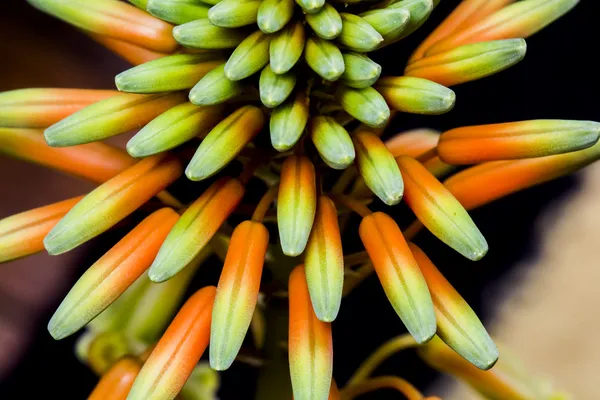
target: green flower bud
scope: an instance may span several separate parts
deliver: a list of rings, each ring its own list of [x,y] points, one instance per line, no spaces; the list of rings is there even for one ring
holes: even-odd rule
[[[263,104],[268,107],[271,108],[278,106],[286,100],[293,90],[296,83],[296,75],[291,72],[284,74],[278,75],[273,72],[268,64],[263,70],[260,76],[259,83],[259,87],[260,97]]]
[[[454,107],[456,98],[455,93],[450,89],[444,86],[425,79],[403,76],[401,77],[385,77],[377,82],[377,89],[382,95],[390,106],[396,110],[409,113],[434,115],[446,113]]]
[[[236,81],[249,77],[269,63],[269,51],[270,37],[259,30],[245,38],[238,46],[231,55],[226,64],[224,69],[225,75],[229,80]]]
[[[339,36],[342,30],[342,19],[340,15],[334,7],[327,3],[317,12],[312,14],[307,14],[305,17],[307,22],[318,36],[327,40],[332,40]]]
[[[360,52],[367,52],[376,49],[383,41],[383,37],[364,19],[356,15],[345,13],[341,13],[342,23],[342,30],[340,35],[337,39],[342,45],[352,50]]]
[[[242,31],[224,28],[213,25],[208,19],[199,19],[173,28],[173,36],[178,43],[186,47],[202,49],[221,49],[234,48],[244,40],[246,34]]]
[[[341,87],[338,91],[338,97],[342,108],[352,116],[369,127],[381,127],[386,124],[390,116],[390,111],[384,99],[376,90],[371,87],[360,89],[355,89],[347,87]]]
[[[270,44],[270,64],[272,71],[278,74],[282,74],[290,70],[297,62],[301,56],[304,49],[305,41],[305,32],[302,22],[297,22],[289,25],[274,36]]]
[[[243,88],[242,84],[240,82],[228,80],[224,73],[225,64],[223,63],[205,75],[192,89],[189,94],[189,98],[192,103],[196,105],[213,105],[222,103],[236,96],[242,92]]]
[[[204,18],[208,16],[209,5],[199,0],[148,0],[145,9],[151,14],[161,19],[178,25]]]
[[[294,0],[262,0],[259,6],[257,20],[260,30],[266,33],[273,33],[282,29],[290,20],[293,15],[294,9]]]
[[[332,168],[342,170],[347,168],[353,163],[355,156],[355,152],[353,144],[349,134],[335,119],[330,117],[319,116],[311,119],[311,138],[320,155],[324,162]]]
[[[191,88],[208,72],[213,69],[224,61],[220,53],[210,52],[196,54],[180,54],[168,56],[151,61],[122,72],[115,77],[115,82],[118,89],[125,92],[140,93],[153,93],[168,92]]]
[[[287,102],[275,108],[271,114],[270,121],[270,134],[272,146],[277,150],[282,152],[291,149],[296,143],[301,136],[307,123],[309,115],[309,98],[301,92],[296,94],[295,98],[287,101]]]
[[[345,66],[345,70],[340,79],[341,82],[350,87],[359,89],[369,87],[375,83],[378,80],[381,73],[381,66],[373,61],[365,55],[352,52],[344,53],[343,56]]]
[[[408,26],[411,16],[409,11],[405,8],[386,8],[384,9],[368,11],[360,15],[367,22],[386,40],[392,40],[398,38]]]
[[[336,81],[343,73],[345,69],[343,57],[339,48],[333,43],[320,38],[313,36],[306,41],[305,58],[309,66],[319,75],[323,78],[330,81]]]
[[[208,18],[213,25],[226,28],[236,28],[248,25],[253,24],[257,21],[257,15],[260,2],[259,0],[222,0],[211,8],[208,13]]]

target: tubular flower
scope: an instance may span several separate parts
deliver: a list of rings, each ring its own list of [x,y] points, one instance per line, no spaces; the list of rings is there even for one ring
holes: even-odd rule
[[[412,240],[423,225],[449,247],[475,262],[487,254],[487,242],[467,211],[519,190],[574,172],[600,158],[598,122],[553,119],[461,127],[441,132],[423,128],[387,137],[386,126],[399,113],[434,115],[451,112],[457,99],[451,86],[487,77],[519,63],[526,55],[526,39],[570,10],[577,0],[464,0],[414,52],[406,66],[380,64],[377,51],[398,42],[420,28],[440,1],[436,0],[331,1],[313,0],[27,0],[32,6],[74,26],[134,65],[115,77],[116,90],[56,89],[25,89],[0,93],[0,153],[90,180],[98,186],[85,195],[0,219],[0,263],[45,250],[51,255],[65,253],[115,227],[142,221],[84,273],[64,299],[47,327],[57,340],[82,329],[75,354],[102,378],[90,398],[167,399],[198,400],[213,399],[220,383],[218,372],[238,362],[290,372],[291,393],[277,393],[283,398],[318,400],[355,397],[380,388],[391,388],[411,399],[427,399],[411,383],[394,376],[368,378],[380,361],[401,348],[416,347],[429,364],[467,380],[481,392],[498,399],[537,399],[543,397],[513,395],[496,374],[496,368],[497,348],[470,307]],[[381,346],[339,391],[333,377],[332,324],[344,306],[343,297],[375,271],[386,295],[410,334]],[[199,289],[175,312],[207,259],[223,263],[217,287]],[[373,212],[368,207],[401,206],[402,199],[417,219],[403,232],[389,209]],[[134,131],[125,151],[100,142],[106,138]],[[364,248],[349,253],[345,242],[359,236]],[[358,230],[349,222],[354,212],[362,218]],[[209,363],[197,363],[209,346]],[[267,189],[256,205],[254,194]],[[288,339],[287,357],[280,345]]]

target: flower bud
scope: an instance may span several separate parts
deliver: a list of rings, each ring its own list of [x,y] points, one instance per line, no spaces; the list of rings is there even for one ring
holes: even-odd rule
[[[418,343],[425,343],[433,337],[436,331],[436,319],[432,299],[424,277],[403,236],[398,226],[391,217],[381,212],[377,212],[363,218],[359,228],[359,234],[387,297],[396,312],[406,326],[408,330]]]
[[[225,65],[224,74],[229,80],[236,81],[243,79],[252,75],[257,72],[269,63],[269,51],[270,37],[260,31],[256,31],[241,42],[233,52]]]
[[[281,169],[280,182],[277,206],[277,218],[280,240],[283,253],[289,256],[297,256],[304,251],[312,228],[316,210],[316,195],[315,170],[313,165],[307,157],[294,155],[287,158],[284,162]]]
[[[432,46],[427,52],[427,56],[434,55],[464,45],[473,43],[497,40],[519,38],[527,38],[553,22],[575,7],[579,0],[526,0],[509,5],[461,30],[450,35]]]
[[[182,173],[181,165],[177,159],[164,155],[160,155],[147,158],[135,164],[93,190],[72,208],[48,234],[43,241],[48,253],[54,255],[64,253],[92,239],[110,228],[137,209],[143,204],[175,181]]]
[[[223,106],[200,107],[188,102],[174,107],[154,119],[138,132],[127,144],[127,149],[128,153],[135,157],[144,157],[163,152],[174,148],[198,136],[207,132],[222,118]]]
[[[279,75],[274,73],[269,65],[268,65],[262,70],[259,81],[259,90],[262,103],[266,106],[270,108],[276,107],[285,101],[292,92],[296,83],[296,76],[293,72],[289,72]]]
[[[291,20],[294,12],[294,0],[262,0],[258,9],[257,22],[260,30],[267,34],[279,31]]]
[[[236,81],[232,81],[227,78],[224,71],[225,63],[223,63],[206,74],[192,89],[189,94],[190,102],[196,105],[203,106],[220,104],[228,100],[233,98],[242,93],[243,87],[241,83]]]
[[[207,17],[210,6],[199,0],[147,0],[147,5],[143,8],[156,17],[174,24],[179,25],[189,22]]]
[[[385,77],[378,81],[376,87],[391,108],[403,112],[418,114],[436,115],[448,112],[454,107],[456,98],[454,91],[446,87],[431,81],[425,79],[403,76],[401,77]]]
[[[354,51],[361,52],[367,52],[376,49],[383,41],[383,37],[365,20],[357,15],[345,13],[341,13],[340,15],[342,19],[342,29],[341,33],[337,39],[342,45]]]
[[[365,55],[352,52],[342,54],[345,66],[345,72],[340,76],[340,81],[347,86],[354,88],[360,89],[369,87],[375,83],[379,78],[381,73],[381,66],[373,61]]]
[[[206,53],[188,54],[180,54],[172,55],[157,59],[125,71],[119,74],[115,78],[115,82],[118,89],[123,92],[142,93],[153,93],[168,92],[192,88],[198,81],[210,71],[224,62],[220,54],[215,52],[204,52]]]
[[[382,36],[384,40],[393,40],[400,36],[409,25],[411,15],[409,10],[405,8],[387,8],[371,10],[359,15],[367,22]]]
[[[119,94],[117,91],[110,90],[64,89],[51,88],[51,89],[39,88],[41,89],[26,89],[14,90],[0,93],[0,126],[10,128],[47,128],[72,114],[92,104]]]
[[[308,14],[317,12],[323,7],[326,2],[325,0],[296,0],[296,3],[301,7],[304,12]]]
[[[201,49],[225,49],[234,48],[240,44],[247,36],[243,31],[219,27],[214,25],[207,19],[200,19],[177,26],[173,30],[173,36],[178,43],[186,47]]]
[[[289,71],[297,62],[300,58],[304,49],[305,43],[305,33],[303,25],[300,21],[292,23],[274,35],[270,43],[270,68],[277,74],[282,74]]]
[[[264,116],[262,112],[259,108],[252,106],[245,106],[240,108],[223,120],[209,132],[200,145],[186,169],[186,174],[189,179],[195,181],[205,179],[217,173],[236,157],[239,152],[261,131],[265,122]]]
[[[139,373],[127,398],[131,400],[139,400],[160,399],[171,400],[175,398],[196,366],[209,342],[211,318],[215,292],[214,285],[202,288],[187,300],[155,347]]]
[[[481,259],[488,251],[487,242],[467,212],[446,187],[442,184],[417,161],[409,157],[401,156],[396,159],[401,170],[405,185],[404,192],[404,201],[411,209],[422,223],[437,237],[449,246],[467,258],[473,261]]]
[[[329,41],[313,36],[308,39],[306,43],[305,54],[305,58],[310,68],[323,78],[329,81],[336,81],[343,73],[345,69],[343,57],[341,51],[336,45]]]
[[[475,164],[490,161],[540,157],[570,152],[587,148],[593,145],[598,141],[600,130],[600,124],[592,121],[546,120],[532,120],[507,123],[465,127],[453,129],[441,135],[438,147],[438,154],[443,161],[452,164]]]
[[[42,251],[44,247],[43,239],[48,233],[69,210],[83,198],[83,195],[73,198],[13,215],[0,220],[0,263],[10,261]]]
[[[398,133],[385,141],[385,145],[395,158],[396,157],[403,155],[415,158],[431,150],[436,147],[440,134],[438,131],[432,129],[422,128]]]
[[[326,3],[318,12],[311,14],[306,14],[305,18],[307,22],[316,34],[323,39],[328,40],[333,40],[341,34],[342,30],[342,19],[340,15],[332,5]]]
[[[244,221],[234,230],[218,285],[213,311],[210,346],[210,366],[216,370],[224,370],[230,367],[237,355],[250,325],[258,297],[263,266],[269,239],[269,232],[262,223],[253,221]]]
[[[213,183],[183,214],[170,232],[160,249],[158,254],[149,271],[149,278],[155,282],[162,282],[171,278],[194,260],[237,206],[244,195],[244,187],[239,180],[230,178],[222,178]]]
[[[124,357],[118,361],[103,375],[87,400],[104,400],[108,399],[115,400],[126,400],[131,387],[141,368],[141,363],[132,357]]]
[[[306,281],[304,266],[298,266],[291,272],[289,280],[289,363],[294,399],[298,400],[319,399],[324,399],[328,398],[331,386],[333,361],[333,349],[331,329],[330,323],[320,321],[313,310]]]
[[[341,87],[338,91],[338,95],[339,101],[343,109],[350,115],[366,125],[373,128],[378,128],[383,126],[388,122],[390,115],[390,110],[385,100],[376,90],[371,87],[360,89],[356,89],[345,87]]]
[[[351,137],[346,130],[331,117],[318,116],[311,120],[311,135],[313,142],[323,161],[332,168],[341,170],[345,169],[353,163],[355,156],[355,152]]]
[[[526,42],[522,39],[509,39],[464,45],[430,57],[423,58],[408,65],[405,71],[406,75],[427,79],[445,86],[450,86],[487,77],[510,67],[516,64],[524,58],[526,50]]]
[[[237,28],[248,25],[253,24],[257,22],[257,15],[260,3],[260,0],[221,0],[208,11],[208,18],[213,25],[226,28]]]
[[[48,325],[48,330],[55,340],[62,339],[76,332],[99,314],[122,294],[151,264],[168,233],[178,219],[178,214],[169,208],[163,208],[150,215],[120,241],[87,270],[75,284],[64,299],[52,317]]]
[[[92,3],[86,0],[27,0],[30,4],[44,12],[86,31],[131,43],[157,52],[170,53],[176,49],[177,45],[171,34],[172,25],[155,18],[133,6],[117,0],[96,0]]]
[[[272,112],[270,118],[270,133],[271,143],[274,148],[280,152],[289,150],[294,146],[301,136],[307,123],[309,112],[309,100],[305,93],[298,92],[294,98],[275,108]]]
[[[410,250],[415,258],[431,292],[436,315],[437,327],[437,336],[439,337],[465,359],[480,369],[485,370],[491,369],[498,359],[498,350],[482,323],[467,303],[438,270],[425,253],[414,244],[409,243]]]
[[[139,128],[146,124],[167,110],[185,101],[185,94],[177,93],[146,95],[123,93],[98,102],[84,108],[46,129],[44,135],[48,144],[54,147],[70,146],[97,141]]]
[[[338,217],[336,207],[332,200],[325,196],[320,195],[314,225],[306,248],[305,261],[306,279],[314,312],[319,320],[326,322],[332,322],[336,318],[341,304],[344,279],[344,263],[341,238],[338,223]]]
[[[0,128],[0,154],[5,154],[9,156],[42,165],[51,168],[98,183],[102,183],[115,176],[120,172],[134,164],[135,160],[119,149],[100,142],[62,148],[54,148],[48,146],[41,131],[30,129],[16,129]]]
[[[359,171],[369,189],[387,205],[393,205],[397,204],[401,201],[404,190],[404,185],[401,173],[393,156],[385,146],[379,137],[368,131],[360,131],[353,135],[353,141],[356,154],[356,164]]]

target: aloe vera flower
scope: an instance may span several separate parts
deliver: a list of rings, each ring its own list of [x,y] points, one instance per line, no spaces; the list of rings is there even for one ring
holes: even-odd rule
[[[81,30],[134,65],[115,77],[116,90],[66,89],[24,89],[0,94],[0,153],[91,180],[97,186],[88,193],[0,220],[0,262],[7,262],[45,250],[52,256],[70,251],[139,214],[145,218],[83,274],[58,307],[47,328],[57,341],[81,330],[75,354],[101,377],[90,399],[215,399],[220,373],[240,361],[258,369],[276,367],[286,378],[288,392],[273,395],[300,400],[350,399],[378,389],[393,388],[411,400],[427,398],[409,382],[397,376],[368,378],[382,358],[376,351],[343,387],[334,381],[334,323],[348,293],[375,271],[383,293],[409,333],[380,351],[385,355],[412,346],[435,368],[456,374],[492,398],[510,399],[493,387],[498,348],[473,310],[434,264],[435,254],[426,255],[417,245],[416,235],[422,227],[466,259],[465,264],[484,258],[489,244],[468,211],[513,192],[576,171],[600,158],[600,122],[546,119],[457,127],[442,133],[425,129],[388,135],[386,130],[392,118],[403,113],[437,115],[451,112],[458,98],[450,86],[485,78],[517,64],[526,56],[526,39],[568,12],[578,0],[464,0],[416,50],[406,66],[378,64],[376,51],[395,44],[418,29],[434,11],[440,0],[385,0],[381,2],[322,0],[27,0],[31,5]],[[210,258],[221,260],[222,268],[218,282],[198,289],[185,301],[185,294]],[[408,227],[393,218],[393,207],[408,207],[415,218]],[[135,132],[123,150],[102,142],[104,138]],[[439,347],[458,363],[436,362]],[[347,237],[360,239],[361,248],[344,248]],[[272,329],[288,338],[274,340]]]

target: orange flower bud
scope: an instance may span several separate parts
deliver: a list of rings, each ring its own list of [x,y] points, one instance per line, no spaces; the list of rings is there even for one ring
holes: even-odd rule
[[[171,400],[175,398],[196,366],[207,346],[209,341],[212,311],[216,288],[211,285],[198,291],[186,301],[155,347],[140,371],[127,398],[131,400],[147,400],[156,399]]]
[[[0,152],[16,158],[35,163],[65,172],[69,174],[82,177],[96,183],[103,183],[135,163],[135,160],[122,150],[100,142],[62,148],[53,148],[46,144],[42,131],[30,129],[18,129],[0,128]]]
[[[106,253],[84,273],[71,289],[49,322],[48,329],[51,335],[57,340],[68,336],[80,329],[99,314],[122,294],[151,264],[168,233],[178,219],[178,214],[169,208],[163,208],[150,215]]]
[[[220,370],[225,370],[232,364],[238,353],[250,325],[258,297],[263,266],[268,244],[269,236],[268,230],[262,223],[254,221],[244,221],[234,230],[218,285],[213,312],[211,328],[210,353],[210,364],[213,369]]]
[[[83,195],[66,200],[20,213],[0,220],[0,262],[6,262],[33,254],[42,251],[44,247],[43,239],[48,233],[69,210],[83,198]]]
[[[73,208],[48,234],[44,240],[45,247],[50,254],[60,254],[68,251],[93,238],[107,230],[126,217],[177,179],[182,173],[182,167],[178,160],[165,154],[146,158],[130,167],[92,191]]]
[[[141,364],[133,358],[126,357],[121,359],[110,368],[100,380],[87,400],[126,400],[132,385],[141,368]]]
[[[402,319],[408,330],[418,343],[424,343],[431,339],[436,331],[436,322],[433,304],[426,282],[398,226],[392,218],[382,212],[377,212],[363,218],[359,228],[359,234],[385,292],[390,302],[398,315]]]
[[[320,321],[316,316],[312,307],[304,270],[304,266],[300,265],[295,268],[289,276],[289,362],[294,399],[298,400],[313,399],[323,399],[327,398],[331,388],[333,360],[333,349],[331,329],[330,323]]]
[[[413,211],[419,220],[438,238],[464,256],[472,260],[479,260],[488,252],[487,242],[466,211],[445,186],[438,181],[430,172],[416,160],[405,156],[396,158],[405,180],[405,192],[404,199],[406,203]]]

